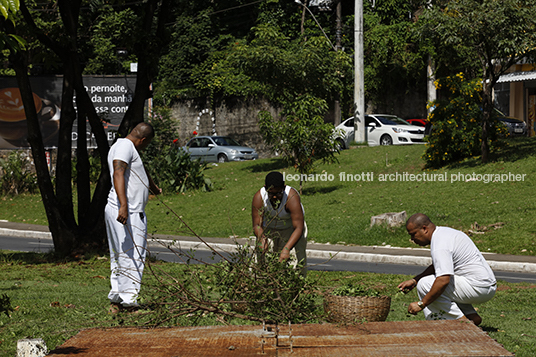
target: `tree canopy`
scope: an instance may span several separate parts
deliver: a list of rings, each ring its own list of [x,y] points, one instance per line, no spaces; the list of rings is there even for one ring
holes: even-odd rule
[[[105,245],[105,234],[103,212],[110,186],[110,176],[107,167],[108,142],[101,121],[85,88],[82,75],[92,51],[85,47],[99,48],[100,44],[85,40],[90,37],[91,29],[108,31],[101,20],[106,18],[128,16],[129,38],[115,34],[105,34],[114,46],[121,45],[138,60],[138,68],[136,86],[132,101],[120,125],[118,135],[125,136],[131,128],[143,120],[145,102],[150,96],[150,85],[157,75],[159,58],[166,49],[168,36],[166,24],[173,15],[173,0],[152,0],[134,3],[98,1],[60,0],[52,7],[47,3],[37,5],[24,0],[20,2],[21,17],[10,30],[16,34],[27,37],[32,46],[26,49],[9,47],[10,61],[14,67],[26,114],[28,137],[38,177],[38,182],[53,239],[56,252],[65,255],[77,250],[93,247],[102,249]],[[51,179],[46,161],[39,123],[33,100],[31,84],[29,80],[28,69],[32,50],[39,47],[52,52],[63,75],[63,85],[55,183]],[[96,141],[102,169],[95,190],[91,189],[89,179],[90,168],[86,137],[86,121],[90,125]],[[71,172],[71,134],[75,119],[78,123],[77,160],[77,210],[74,205]],[[106,61],[102,60],[102,70],[106,69]]]
[[[434,40],[437,47],[447,46],[459,54],[464,54],[478,61],[480,68],[479,74],[482,82],[482,125],[481,145],[482,161],[486,163],[489,159],[490,148],[488,132],[493,119],[493,88],[500,76],[506,72],[513,65],[524,59],[533,61],[536,48],[536,0],[454,0],[438,2],[423,14],[422,20],[425,30],[423,34]]]

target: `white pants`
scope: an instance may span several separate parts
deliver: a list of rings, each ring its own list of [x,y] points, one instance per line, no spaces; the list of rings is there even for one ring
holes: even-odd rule
[[[126,225],[124,225],[117,221],[118,211],[114,206],[107,205],[105,211],[105,220],[110,252],[110,258],[111,274],[110,278],[111,284],[111,288],[108,297],[112,303],[120,303],[124,306],[137,306],[137,299],[140,289],[146,254],[147,240],[147,220],[144,213],[130,213]]]
[[[295,228],[291,227],[290,228],[282,230],[266,228],[264,232],[265,237],[268,239],[269,249],[273,252],[281,252],[284,247],[290,238]],[[306,254],[307,238],[307,227],[304,223],[304,230],[301,237],[290,252],[290,263],[295,267],[298,263],[302,264],[301,274],[305,276],[307,272],[307,258]]]
[[[496,285],[488,287],[475,287],[464,277],[455,275],[451,277],[449,284],[441,296],[437,298],[434,302],[424,308],[423,312],[427,320],[449,319],[458,319],[464,316],[476,313],[476,311],[471,304],[479,304],[490,300],[494,295],[496,291]],[[436,278],[435,275],[429,275],[420,279],[417,285],[418,297],[422,300],[426,294],[430,291]]]

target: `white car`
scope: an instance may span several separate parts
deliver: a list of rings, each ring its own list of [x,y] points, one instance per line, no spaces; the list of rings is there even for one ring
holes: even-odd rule
[[[366,137],[369,146],[386,145],[419,144],[424,143],[424,128],[410,124],[404,120],[394,115],[378,114],[370,114],[365,116]],[[349,148],[349,144],[355,140],[354,122],[354,118],[352,117],[347,119],[336,127],[336,141],[341,149]]]

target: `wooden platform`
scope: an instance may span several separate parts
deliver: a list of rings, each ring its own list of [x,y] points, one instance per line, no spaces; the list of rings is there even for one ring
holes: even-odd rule
[[[94,329],[83,330],[47,356],[62,357],[71,355],[79,357],[94,356],[104,357],[167,356],[219,356],[305,356],[309,357],[320,356],[412,356],[514,356],[479,328],[468,322],[454,321],[411,321],[409,322],[377,322],[345,327],[332,324],[314,324],[292,325],[290,332],[288,325],[278,327],[270,326],[225,326],[181,327],[151,329],[131,328]]]

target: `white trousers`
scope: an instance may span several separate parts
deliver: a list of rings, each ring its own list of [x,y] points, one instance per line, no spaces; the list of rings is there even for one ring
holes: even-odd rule
[[[488,287],[475,287],[464,277],[455,275],[451,277],[450,282],[443,294],[432,303],[424,308],[423,312],[427,320],[434,320],[443,319],[448,320],[453,319],[457,319],[477,312],[472,305],[483,303],[490,300],[494,295],[496,291],[496,285]],[[426,294],[430,291],[436,278],[435,275],[429,275],[420,279],[417,285],[418,297],[422,300]]]
[[[295,267],[298,263],[302,264],[301,274],[305,276],[307,272],[307,258],[306,254],[307,238],[307,226],[304,224],[304,230],[301,237],[290,252],[290,264]],[[270,250],[277,253],[282,251],[283,247],[286,245],[294,230],[291,226],[290,228],[282,230],[266,228],[264,234],[268,241]]]
[[[108,297],[112,303],[120,303],[124,306],[137,306],[137,299],[140,289],[146,255],[147,239],[147,219],[144,213],[131,213],[128,218],[126,226],[117,221],[118,211],[114,206],[107,205],[105,209],[105,220],[110,253],[111,280],[111,288]]]

